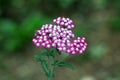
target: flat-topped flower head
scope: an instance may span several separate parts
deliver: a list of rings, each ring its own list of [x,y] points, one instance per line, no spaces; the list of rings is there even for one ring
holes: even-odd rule
[[[73,21],[71,19],[62,17],[59,17],[53,20],[53,24],[47,24],[42,26],[40,30],[38,30],[35,32],[35,36],[32,41],[33,41],[33,43],[38,47],[51,48],[55,47],[54,48],[58,49],[59,52],[63,52],[71,54],[83,54],[87,47],[87,43],[85,38],[83,37],[77,37],[77,39],[71,30],[72,29],[76,26],[73,25]]]
[[[33,42],[34,42],[36,46],[45,47],[46,48],[57,47],[57,43],[60,41],[69,39],[74,37],[74,34],[72,33],[73,32],[67,29],[61,28],[59,25],[55,26],[57,25],[47,24],[45,26],[44,24],[40,30],[37,30],[36,34],[35,32],[35,38],[33,38]]]
[[[62,17],[59,17],[53,20],[53,24],[56,24],[62,27],[64,27],[68,29],[72,29],[76,26],[73,25],[73,21],[71,19]]]

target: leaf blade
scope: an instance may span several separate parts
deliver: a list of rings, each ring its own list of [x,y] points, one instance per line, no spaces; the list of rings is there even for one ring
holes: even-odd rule
[[[65,62],[58,62],[57,65],[59,67],[66,67],[70,69],[74,70],[75,68],[72,64]]]

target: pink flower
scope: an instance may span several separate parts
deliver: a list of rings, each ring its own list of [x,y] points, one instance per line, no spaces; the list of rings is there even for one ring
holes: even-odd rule
[[[50,24],[45,24],[47,25],[43,25],[42,28],[35,33],[35,38],[33,38],[33,41],[36,46],[38,46],[48,48],[60,46],[57,44],[61,41],[66,40],[72,38],[74,38],[74,33],[73,35],[72,31],[62,28],[59,27],[61,26],[58,26]]]
[[[78,37],[76,38],[73,33],[70,29],[74,28],[73,21],[68,18],[64,18],[63,16],[63,18],[59,17],[59,18],[53,20],[53,23],[55,24],[47,24],[42,26],[41,29],[36,31],[35,34],[35,38],[32,39],[34,40],[32,40],[34,44],[38,47],[51,48],[53,47],[58,49],[59,52],[63,52],[71,54],[83,54],[86,49],[87,45],[86,39],[83,37]],[[65,28],[61,27],[64,26],[65,26]],[[54,25],[57,24],[59,25]]]
[[[65,28],[70,29],[72,29],[76,26],[73,25],[73,21],[71,19],[62,17],[59,17],[53,20],[53,24],[56,24],[62,27],[65,26]]]
[[[67,49],[68,53],[73,54],[77,54],[75,53],[82,54],[83,54],[86,49],[87,45],[86,41],[84,37],[83,38],[79,37],[76,39],[75,39],[69,43],[71,45],[67,46]]]

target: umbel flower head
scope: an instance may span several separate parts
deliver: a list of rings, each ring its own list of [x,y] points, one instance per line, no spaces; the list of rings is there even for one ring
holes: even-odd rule
[[[35,38],[33,38],[33,41],[37,47],[38,46],[48,48],[55,47],[59,46],[59,42],[61,42],[62,40],[62,42],[68,39],[73,38],[74,38],[74,35],[71,30],[69,30],[62,28],[58,25],[56,26],[57,25],[47,24],[45,26],[44,24],[40,30],[37,30],[36,34],[35,32]]]
[[[35,32],[35,36],[32,41],[33,41],[34,44],[38,47],[50,48],[54,48],[58,49],[59,52],[63,52],[71,54],[83,54],[86,49],[87,45],[86,39],[83,37],[84,38],[80,37],[75,37],[75,36],[71,30],[73,27],[74,29],[73,21],[68,18],[64,18],[63,16],[63,18],[59,17],[59,18],[53,20],[53,24],[47,24],[42,26],[40,30],[38,30]],[[64,23],[64,24],[62,23],[63,21]],[[64,26],[66,27],[63,27]]]
[[[53,24],[56,24],[62,27],[64,26],[66,28],[71,30],[72,29],[76,26],[73,25],[73,21],[71,19],[62,17],[59,17],[53,20]]]

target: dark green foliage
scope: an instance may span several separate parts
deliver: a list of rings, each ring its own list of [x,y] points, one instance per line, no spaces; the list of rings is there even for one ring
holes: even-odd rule
[[[22,44],[26,43],[26,44],[32,41],[33,36],[34,38],[34,33],[36,30],[41,28],[43,24],[49,23],[49,18],[44,17],[43,15],[37,12],[35,13],[33,13],[31,14],[23,20],[23,22],[20,27],[19,32],[19,38],[23,40],[22,43]]]
[[[113,8],[119,12],[120,12],[120,0],[113,0],[115,1],[111,0],[107,0],[107,2],[108,6]]]
[[[1,31],[0,36],[1,36],[0,40],[0,44],[3,44],[1,45],[1,49],[3,49],[9,51],[13,51],[14,49],[19,43],[17,43],[17,38],[16,40],[17,34],[16,36],[17,32],[17,28],[16,25],[17,27],[16,23],[12,22],[14,21],[8,20],[1,20],[0,23],[0,28],[1,26],[0,33]]]
[[[0,28],[1,26],[0,31],[1,32],[0,36],[1,34],[0,39],[0,43],[2,44],[1,47],[2,50],[5,50],[5,52],[10,52],[18,50],[22,48],[24,48],[24,46],[32,41],[32,38],[34,35],[35,30],[40,29],[41,26],[46,23],[49,23],[49,20],[51,19],[44,17],[45,16],[37,12],[36,13],[32,13],[29,15],[23,20],[21,25],[16,24],[16,23],[11,20],[7,19],[3,20],[1,18],[0,24]]]
[[[112,31],[117,32],[115,31],[119,32],[118,31],[120,32],[120,16],[118,16],[114,17],[112,20],[111,18],[110,25],[111,23],[110,27]]]

